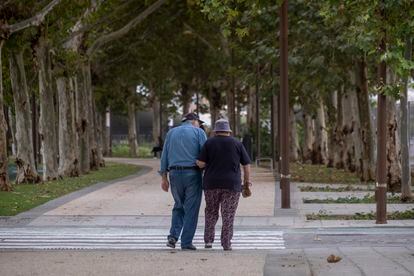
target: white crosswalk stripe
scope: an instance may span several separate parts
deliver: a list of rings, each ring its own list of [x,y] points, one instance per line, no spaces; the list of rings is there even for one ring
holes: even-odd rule
[[[137,250],[141,249],[162,250],[169,249],[166,245],[166,234],[168,231],[160,229],[154,230],[155,229],[141,231],[137,230],[112,229],[109,231],[99,229],[94,233],[93,228],[86,231],[66,230],[53,229],[53,231],[47,231],[47,229],[15,229],[11,228],[7,230],[3,229],[0,230],[0,250],[17,249],[37,249],[41,250],[64,249],[81,249],[85,250],[104,249],[132,249]],[[284,249],[285,245],[282,231],[243,231],[239,230],[234,232],[232,246],[234,250],[271,250]],[[204,248],[203,232],[197,232],[192,243],[198,248]],[[220,245],[220,237],[217,233],[213,249],[222,249]],[[180,248],[180,243],[178,242],[175,248]]]

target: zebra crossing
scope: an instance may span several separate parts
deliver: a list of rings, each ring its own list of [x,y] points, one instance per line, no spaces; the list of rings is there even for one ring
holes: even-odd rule
[[[28,228],[24,229],[9,228],[0,230],[0,250],[108,250],[170,250],[166,245],[166,234],[169,230],[159,229],[99,229],[95,228],[83,229],[76,228],[70,229],[32,229]],[[285,249],[285,244],[282,231],[257,231],[235,230],[232,243],[233,250],[274,250]],[[192,243],[199,249],[204,249],[203,233],[198,230]],[[219,233],[216,235],[212,250],[217,249],[221,250]],[[179,241],[175,248],[180,248]]]

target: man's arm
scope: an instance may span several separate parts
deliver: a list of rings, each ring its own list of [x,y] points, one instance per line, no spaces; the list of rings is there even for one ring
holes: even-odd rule
[[[201,152],[201,148],[202,149],[204,145],[207,140],[207,138],[206,134],[203,130],[199,129],[198,128],[199,132],[198,130],[199,136],[199,148]]]
[[[170,133],[168,133],[166,139],[162,152],[160,163],[160,170],[159,172],[162,178],[161,185],[162,190],[163,190],[166,192],[168,192],[169,188],[168,173],[168,166],[169,168],[168,159],[168,151],[169,139]]]
[[[207,143],[204,143],[204,144],[201,149],[200,153],[196,161],[197,166],[201,169],[205,168],[208,160],[207,149]]]

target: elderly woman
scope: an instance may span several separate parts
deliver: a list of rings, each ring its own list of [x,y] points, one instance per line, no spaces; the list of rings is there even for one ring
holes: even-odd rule
[[[242,188],[240,163],[242,165],[244,173],[244,183],[249,183],[250,171],[250,159],[242,143],[231,136],[231,131],[228,120],[220,119],[215,122],[214,132],[215,136],[207,140],[202,149],[196,164],[201,168],[205,168],[203,180],[203,186],[206,204],[205,213],[205,232],[204,234],[205,248],[211,248],[214,241],[215,231],[215,226],[218,220],[219,214],[219,209],[221,208],[222,221],[221,244],[224,250],[232,250],[231,241],[233,234],[233,227],[234,219]]]

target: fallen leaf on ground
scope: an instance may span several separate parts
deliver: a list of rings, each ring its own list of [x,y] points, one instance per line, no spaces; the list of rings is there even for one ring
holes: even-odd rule
[[[336,263],[340,261],[341,261],[342,258],[338,256],[336,256],[332,254],[327,258],[328,263]]]

